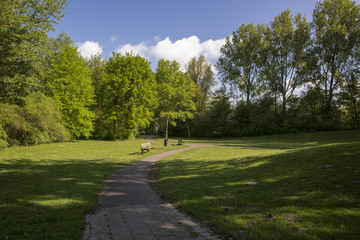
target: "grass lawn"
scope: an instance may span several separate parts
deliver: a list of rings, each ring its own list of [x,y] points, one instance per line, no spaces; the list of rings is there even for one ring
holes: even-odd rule
[[[157,147],[144,155],[140,154],[140,143],[144,143],[146,140],[108,142],[102,141],[82,141],[48,144],[29,147],[14,147],[0,151],[0,239],[32,239],[36,240],[43,239],[81,239],[84,226],[86,213],[92,209],[98,200],[98,195],[102,186],[102,181],[110,176],[115,170],[123,165],[139,161],[143,156],[177,148],[177,146],[171,144],[165,149],[160,142],[151,144]]]
[[[359,141],[360,135],[360,131],[359,130],[355,131],[341,131],[321,132],[305,133],[289,134],[277,135],[257,136],[251,137],[229,138],[221,138],[195,139],[183,139],[187,143],[193,143],[225,145],[248,146],[256,147],[275,148],[284,148],[288,149],[293,148],[307,147],[311,147],[334,143],[339,143]],[[174,141],[178,139],[172,139]]]
[[[166,198],[183,208],[211,227],[218,233],[231,239],[360,239],[360,131],[338,131],[307,134],[268,136],[255,138],[191,140],[186,142],[208,143],[228,145],[272,147],[277,149],[234,147],[207,147],[196,149],[169,157],[157,163],[155,170],[158,174],[160,190]],[[294,148],[284,150],[280,148]]]

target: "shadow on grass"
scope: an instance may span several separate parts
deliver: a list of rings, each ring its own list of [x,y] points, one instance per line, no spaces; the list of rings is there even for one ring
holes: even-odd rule
[[[317,132],[303,133],[280,135],[257,136],[251,137],[225,138],[198,138],[186,139],[186,142],[191,143],[209,144],[230,145],[235,145],[256,147],[265,148],[284,149],[288,149],[306,147],[312,147],[321,145],[326,144],[336,143],[343,142],[341,143],[352,142],[357,141],[360,137],[360,130],[350,130],[346,131],[337,131]]]
[[[357,239],[360,235],[360,143],[345,143],[327,146],[290,150],[284,152],[259,156],[237,157],[224,157],[208,152],[209,157],[205,160],[194,153],[191,159],[182,158],[161,162],[156,166],[160,177],[160,189],[165,196],[210,225],[223,235],[237,239]],[[233,156],[241,156],[241,149],[231,148],[234,152]]]
[[[0,239],[81,239],[84,220],[81,216],[90,211],[97,199],[102,186],[102,180],[111,175],[113,170],[123,165],[122,163],[116,163],[108,159],[85,160],[75,159],[67,159],[63,161],[55,160],[45,160],[36,162],[26,159],[11,159],[4,163],[0,163],[0,192],[2,193],[0,197]]]

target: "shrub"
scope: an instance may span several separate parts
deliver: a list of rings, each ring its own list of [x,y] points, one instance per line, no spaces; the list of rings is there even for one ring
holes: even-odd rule
[[[6,141],[10,146],[15,145],[28,145],[60,141],[64,141],[68,139],[67,131],[61,123],[61,119],[59,111],[54,101],[48,97],[38,93],[33,93],[25,98],[25,107],[20,107],[16,105],[8,104],[0,104],[0,114],[2,117],[2,125],[4,132],[2,139]]]

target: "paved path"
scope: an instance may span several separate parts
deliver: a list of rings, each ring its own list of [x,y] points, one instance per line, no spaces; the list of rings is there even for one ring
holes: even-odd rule
[[[220,239],[212,234],[209,230],[203,228],[187,216],[181,213],[171,205],[163,203],[147,182],[150,170],[156,161],[177,153],[204,146],[206,145],[190,144],[189,147],[161,153],[146,157],[139,162],[134,164],[128,165],[117,170],[104,184],[103,190],[100,194],[100,205],[98,209],[86,217],[86,228],[83,236],[83,240],[113,240],[176,240],[181,239],[185,240],[196,239]]]

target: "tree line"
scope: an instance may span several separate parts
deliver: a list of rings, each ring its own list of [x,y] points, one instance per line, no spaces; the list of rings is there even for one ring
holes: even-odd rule
[[[63,16],[63,10],[68,2],[64,0],[48,1],[32,0],[18,1],[4,0],[0,9],[0,148],[15,145],[26,145],[83,138],[106,139],[129,139],[140,133],[153,133],[165,136],[193,136],[212,137],[257,135],[274,133],[359,127],[359,106],[360,92],[359,71],[360,7],[353,0],[325,0],[316,4],[312,22],[308,22],[305,16],[299,13],[293,16],[289,10],[283,11],[269,24],[243,24],[227,38],[216,66],[221,80],[221,85],[214,93],[211,89],[216,85],[213,68],[204,56],[190,59],[184,72],[176,61],[160,59],[154,72],[149,61],[139,55],[114,53],[110,58],[104,59],[99,55],[93,56],[90,60],[84,59],[67,33],[61,33],[54,39],[47,34]]]
[[[221,135],[249,135],[306,130],[316,130],[346,128],[359,128],[359,103],[360,96],[359,67],[360,15],[359,6],[355,1],[347,0],[325,0],[317,3],[313,12],[313,22],[308,22],[305,16],[300,13],[293,16],[289,10],[283,11],[268,24],[242,24],[231,36],[227,37],[225,45],[221,48],[221,56],[218,61],[217,65],[225,90],[217,93],[216,101],[223,101],[229,110],[226,122],[232,127],[226,130],[219,130]],[[230,106],[229,99],[235,95],[237,101],[235,106]],[[235,133],[230,129],[236,129]]]

